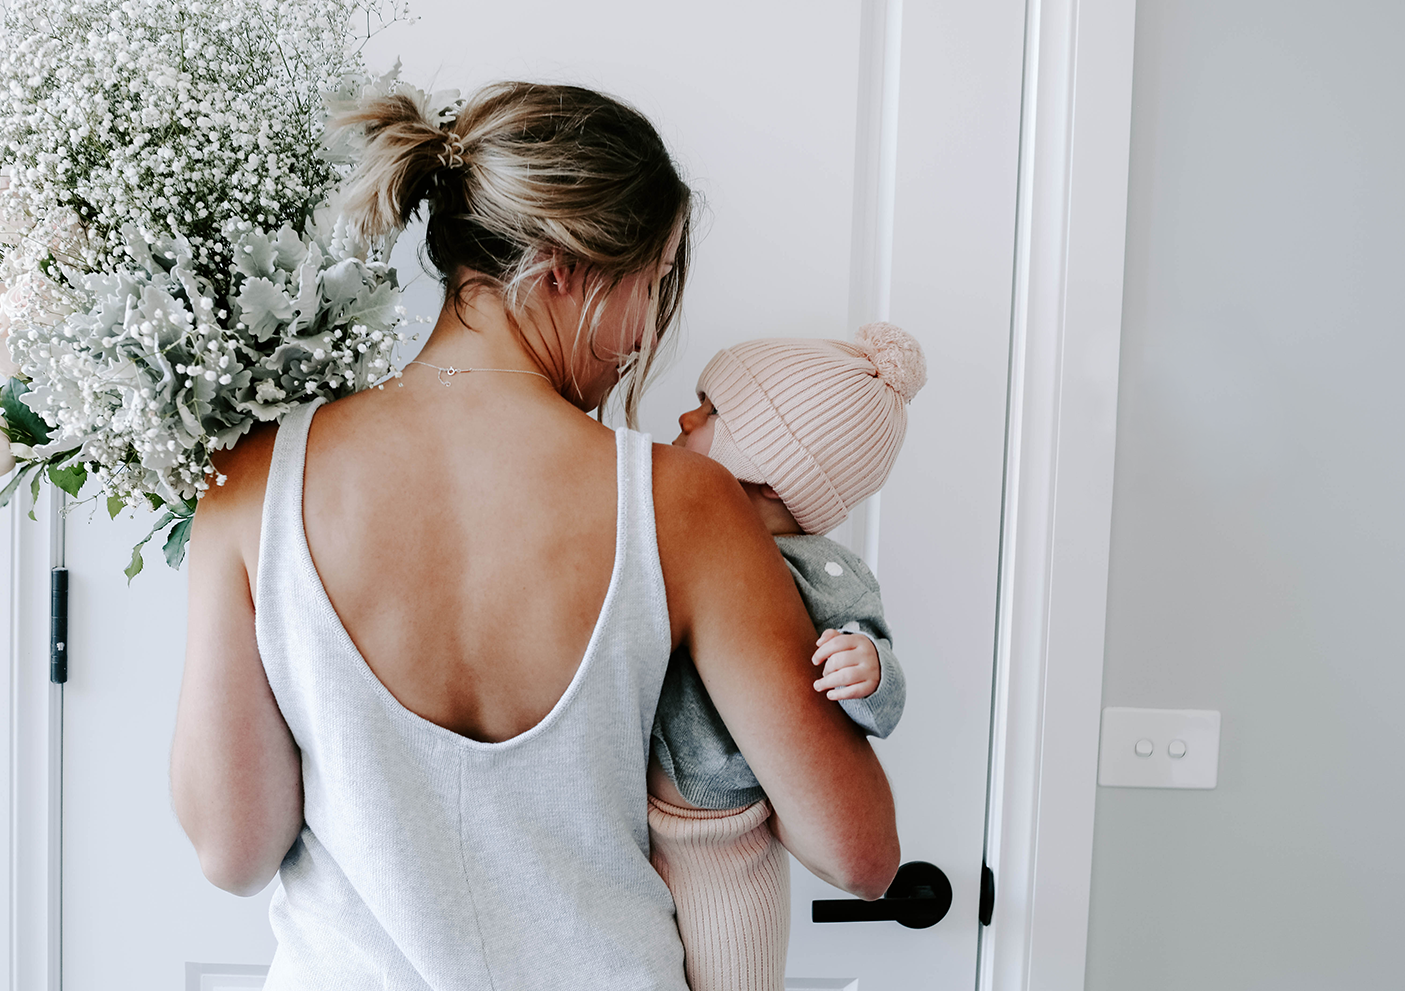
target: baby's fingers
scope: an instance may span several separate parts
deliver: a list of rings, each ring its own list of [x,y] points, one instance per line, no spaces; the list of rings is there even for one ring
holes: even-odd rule
[[[818,665],[824,662],[832,656],[844,651],[853,649],[859,641],[868,642],[867,638],[854,634],[841,634],[837,631],[831,630],[826,630],[819,640],[817,649],[812,656],[812,663]]]
[[[826,697],[831,700],[837,701],[866,698],[876,692],[877,684],[871,681],[864,681],[832,690],[827,693]]]
[[[814,690],[827,692],[829,698],[834,699],[857,697],[865,697],[875,691],[878,683],[866,673],[860,665],[846,664],[842,666],[827,667],[824,676],[814,682]]]

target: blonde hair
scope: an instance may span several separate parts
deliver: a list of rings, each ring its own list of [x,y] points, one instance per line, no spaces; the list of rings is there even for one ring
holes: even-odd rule
[[[376,236],[400,229],[428,204],[425,252],[459,306],[474,292],[490,288],[500,295],[511,317],[520,316],[531,294],[557,264],[580,266],[585,276],[585,304],[573,348],[584,342],[592,351],[605,305],[625,277],[657,267],[675,231],[682,231],[672,269],[650,287],[643,345],[621,377],[627,422],[634,427],[638,406],[657,352],[656,342],[676,319],[687,272],[692,196],[656,130],[642,114],[617,100],[581,87],[504,81],[487,86],[469,99],[455,118],[441,127],[420,100],[404,92],[379,97],[333,121],[336,127],[359,127],[364,137],[364,153],[348,194],[347,213],[364,234]]]

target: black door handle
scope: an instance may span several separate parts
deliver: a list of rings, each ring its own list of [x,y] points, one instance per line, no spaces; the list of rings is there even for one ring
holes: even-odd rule
[[[949,910],[953,895],[949,880],[941,869],[927,862],[916,861],[902,864],[884,897],[873,901],[850,899],[813,900],[812,905],[812,922],[819,923],[877,921],[895,921],[908,928],[927,928],[941,921]]]

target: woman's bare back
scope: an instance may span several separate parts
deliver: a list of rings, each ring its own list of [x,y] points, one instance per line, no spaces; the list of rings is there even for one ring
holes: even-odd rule
[[[424,718],[475,740],[497,742],[519,735],[541,721],[564,694],[582,660],[608,590],[615,559],[617,498],[614,433],[563,403],[542,403],[530,394],[548,383],[486,373],[458,377],[445,389],[428,368],[407,371],[403,384],[356,395],[318,410],[310,430],[303,513],[312,558],[337,614],[372,671],[403,706]]]

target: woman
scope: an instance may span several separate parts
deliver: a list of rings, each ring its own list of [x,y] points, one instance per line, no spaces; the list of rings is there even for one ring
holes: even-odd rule
[[[684,988],[681,954],[667,889],[648,863],[645,782],[651,721],[670,650],[687,646],[716,705],[773,804],[777,835],[813,872],[865,898],[880,896],[899,860],[890,791],[871,749],[838,709],[810,689],[813,631],[781,558],[735,480],[710,460],[604,427],[589,416],[622,380],[631,421],[659,332],[675,317],[688,259],[689,195],[655,130],[636,111],[582,88],[511,83],[488,87],[443,129],[406,95],[381,99],[347,119],[366,133],[366,156],[347,208],[369,234],[394,230],[428,204],[427,255],[445,277],[446,302],[421,358],[387,386],[289,416],[277,430],[249,435],[220,467],[230,481],[202,499],[192,538],[188,656],[171,765],[176,809],[210,880],[231,891],[252,894],[281,872],[271,917],[279,943],[268,988]]]

